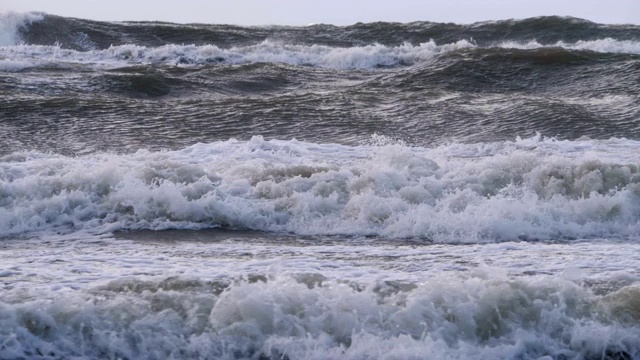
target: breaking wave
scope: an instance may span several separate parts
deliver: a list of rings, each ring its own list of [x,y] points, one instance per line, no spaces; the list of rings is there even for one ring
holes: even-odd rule
[[[165,45],[155,48],[136,45],[127,45],[113,46],[104,50],[77,51],[56,46],[32,45],[24,45],[0,48],[0,70],[11,71],[46,65],[61,66],[72,64],[100,65],[107,67],[119,67],[143,64],[166,65],[247,64],[252,63],[282,63],[291,65],[310,66],[337,69],[371,69],[412,65],[424,62],[442,54],[479,47],[472,42],[463,39],[454,43],[438,45],[432,40],[415,46],[408,43],[398,46],[390,47],[379,44],[344,48],[319,45],[290,45],[267,40],[259,44],[225,49],[214,45]],[[530,54],[521,54],[521,58],[530,57],[534,59],[550,54],[535,51],[547,49],[562,49],[566,51],[589,51],[603,53],[640,54],[640,42],[604,39],[592,41],[581,41],[574,43],[559,42],[551,45],[543,45],[537,42],[520,43],[506,42],[488,49],[508,49],[531,50]]]
[[[420,238],[440,242],[462,242],[582,238],[635,238],[640,235],[640,175],[637,142],[626,140],[594,141],[559,141],[534,138],[512,142],[462,145],[456,143],[435,148],[415,148],[397,145],[351,147],[338,145],[270,140],[255,137],[248,141],[230,141],[195,145],[179,151],[153,152],[142,151],[129,155],[96,154],[72,158],[38,153],[18,153],[2,158],[0,173],[1,208],[0,223],[4,235],[46,230],[83,229],[102,232],[126,229],[192,229],[216,227],[321,235],[377,236],[391,238]]]
[[[606,295],[596,295],[568,280],[532,277],[520,279],[491,278],[479,271],[469,274],[441,275],[420,284],[384,282],[362,285],[323,280],[321,275],[291,276],[285,275],[259,276],[249,281],[203,281],[181,278],[172,278],[144,281],[133,279],[114,280],[83,294],[68,293],[54,298],[29,298],[12,291],[13,302],[0,303],[0,318],[4,319],[0,333],[0,358],[34,357],[39,358],[81,357],[162,359],[167,358],[267,359],[420,359],[427,354],[440,359],[478,358],[483,359],[512,358],[541,359],[633,359],[640,355],[638,322],[640,315],[637,298],[640,293],[638,286],[628,286]]]

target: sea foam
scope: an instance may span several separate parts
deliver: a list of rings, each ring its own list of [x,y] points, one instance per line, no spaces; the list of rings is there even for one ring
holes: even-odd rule
[[[0,69],[5,71],[14,69],[13,64],[18,61],[23,63],[23,67],[33,67],[51,64],[83,64],[106,67],[117,67],[141,64],[151,64],[189,66],[212,64],[241,64],[271,62],[302,66],[310,66],[335,69],[371,69],[412,65],[422,63],[442,54],[460,50],[479,48],[474,42],[466,40],[445,44],[436,44],[433,40],[416,45],[406,43],[399,46],[386,46],[379,44],[351,47],[335,47],[320,45],[296,45],[267,40],[255,45],[224,48],[213,45],[165,45],[157,47],[148,47],[136,45],[126,45],[112,46],[103,50],[77,51],[56,46],[36,45],[0,46],[0,57],[12,61],[12,65]],[[505,42],[494,45],[498,48],[511,49],[520,49],[561,48],[569,50],[586,50],[604,53],[617,53],[640,54],[640,42],[609,39],[590,41],[579,41],[575,43],[560,42],[548,45],[543,45],[535,41],[523,43],[515,42]]]
[[[53,62],[81,63],[96,64],[106,66],[122,66],[126,64],[160,64],[174,65],[231,64],[241,64],[265,62],[271,62],[342,69],[367,69],[417,63],[432,58],[437,55],[458,49],[474,47],[473,43],[463,40],[455,43],[439,45],[432,41],[426,42],[415,46],[410,44],[393,47],[375,44],[365,46],[344,48],[319,45],[290,45],[267,40],[257,45],[223,48],[213,45],[196,46],[192,45],[166,45],[154,48],[136,45],[121,45],[102,50],[79,51],[62,48],[58,46],[34,45],[25,45],[0,48],[0,54],[8,58],[31,59],[34,65]]]
[[[516,42],[512,41],[500,43],[498,47],[506,48],[523,49],[527,50],[545,48],[561,48],[569,50],[586,50],[601,53],[613,53],[636,54],[640,54],[640,42],[629,40],[618,40],[610,38],[603,38],[605,39],[589,40],[581,40],[574,43],[559,41],[553,44],[542,44],[537,41],[521,42]]]
[[[626,238],[640,236],[640,197],[639,143],[627,140],[595,141],[591,140],[565,141],[530,139],[501,143],[471,144],[452,144],[435,148],[418,148],[396,145],[347,147],[340,145],[271,140],[255,137],[249,141],[229,141],[194,145],[179,151],[152,152],[142,151],[129,155],[101,154],[74,157],[36,153],[19,153],[4,157],[0,163],[0,227],[2,236],[54,229],[84,229],[102,232],[123,229],[149,229],[225,227],[319,235],[377,236],[391,238],[420,238],[443,242],[461,242],[611,237]]]
[[[0,317],[4,324],[0,332],[0,358],[19,358],[39,353],[42,358],[82,357],[97,358],[206,358],[229,359],[285,358],[298,359],[422,359],[428,354],[439,359],[477,358],[482,359],[513,358],[539,359],[558,358],[600,359],[604,357],[618,359],[634,358],[640,352],[637,301],[632,300],[640,293],[638,286],[629,286],[605,296],[598,296],[570,281],[545,277],[506,279],[474,271],[470,274],[442,275],[420,284],[408,286],[382,282],[361,288],[347,283],[304,281],[287,276],[274,276],[255,281],[239,281],[229,284],[174,278],[143,281],[120,279],[99,286],[86,293],[67,292],[48,298],[42,294],[16,302],[0,303]]]

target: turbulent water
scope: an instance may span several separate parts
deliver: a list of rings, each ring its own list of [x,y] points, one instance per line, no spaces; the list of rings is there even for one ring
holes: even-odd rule
[[[426,22],[357,24],[350,26],[265,27],[147,22],[106,23],[36,13],[0,15],[0,358],[7,359],[425,359],[640,360],[640,44],[640,25],[600,25],[576,18],[547,17],[460,25]]]

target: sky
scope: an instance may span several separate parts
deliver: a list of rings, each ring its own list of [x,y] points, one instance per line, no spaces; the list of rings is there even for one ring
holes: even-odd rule
[[[338,25],[347,25],[359,22],[386,21],[408,22],[417,20],[443,22],[470,23],[478,21],[506,19],[517,19],[545,15],[573,16],[603,23],[617,24],[622,23],[640,24],[640,0],[458,0],[310,0],[165,0],[0,0],[0,12],[15,11],[43,11],[50,14],[99,20],[118,21],[130,20],[165,21],[184,23],[217,23],[247,25],[305,25],[313,23],[328,23]]]

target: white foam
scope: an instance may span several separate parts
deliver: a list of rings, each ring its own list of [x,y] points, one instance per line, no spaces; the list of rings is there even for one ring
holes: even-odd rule
[[[18,33],[20,28],[34,21],[39,21],[43,19],[43,15],[36,13],[25,13],[8,12],[4,13],[0,13],[0,46],[8,46],[17,44],[20,41]]]
[[[90,292],[54,291],[47,293],[7,291],[0,302],[0,317],[4,324],[0,331],[0,358],[17,358],[39,353],[54,358],[186,358],[210,358],[223,359],[256,358],[261,354],[294,359],[421,359],[427,354],[439,359],[488,359],[521,358],[535,359],[544,356],[578,358],[599,358],[605,353],[623,352],[633,357],[640,352],[637,303],[638,287],[630,286],[606,296],[597,296],[572,282],[558,278],[540,277],[510,279],[480,270],[465,274],[443,274],[427,281],[407,287],[391,282],[370,283],[363,286],[331,281],[322,282],[282,275],[266,276],[255,282],[232,282],[226,292],[216,293],[214,283],[179,277],[153,280],[121,279],[95,287]]]
[[[241,64],[263,62],[270,62],[325,67],[339,69],[368,69],[383,66],[396,66],[402,64],[411,64],[429,59],[441,53],[475,46],[464,40],[457,43],[438,45],[431,41],[415,46],[408,44],[395,47],[389,47],[377,44],[358,47],[343,48],[318,45],[307,46],[283,44],[271,41],[265,41],[260,44],[226,49],[211,45],[200,46],[190,45],[168,45],[152,48],[135,45],[113,46],[106,50],[77,51],[65,49],[55,46],[25,45],[0,48],[0,55],[10,59],[29,60],[35,63],[49,62],[87,63],[108,66],[122,66],[126,64],[199,64],[214,63]]]
[[[32,67],[36,66],[33,62],[16,60],[2,59],[0,59],[0,71],[4,71],[9,72],[18,71]]]
[[[598,358],[604,353],[637,356],[640,352],[637,339],[640,335],[639,279],[640,247],[637,243],[600,241],[545,244],[526,242],[457,246],[386,242],[378,244],[364,240],[334,239],[328,243],[308,238],[303,245],[297,236],[277,236],[268,234],[199,232],[149,233],[135,241],[79,233],[2,241],[2,261],[0,289],[0,358],[29,358],[33,354],[45,354],[51,358],[177,358],[210,358],[223,359],[256,358],[262,353],[279,359],[283,354],[292,359],[421,359],[428,353],[439,359],[561,358]]]
[[[554,44],[546,45],[541,44],[535,40],[524,43],[511,41],[501,43],[498,47],[507,48],[524,49],[528,50],[532,49],[549,48],[562,48],[572,50],[587,50],[602,53],[615,53],[636,54],[640,54],[640,42],[629,40],[617,40],[610,38],[603,38],[605,39],[591,40],[581,40],[574,43],[568,43],[563,41],[559,41]]]
[[[116,67],[139,64],[160,64],[186,66],[199,65],[211,63],[240,64],[270,62],[341,69],[369,69],[421,63],[441,54],[462,49],[477,48],[476,44],[463,40],[454,43],[438,45],[432,40],[415,46],[408,44],[392,47],[377,44],[353,47],[333,47],[318,45],[290,45],[267,40],[257,45],[226,48],[210,45],[199,46],[191,45],[167,45],[153,48],[135,45],[121,45],[102,50],[76,51],[62,48],[58,46],[28,45],[4,46],[0,47],[0,59],[6,62],[2,70],[8,71],[49,64],[84,64],[106,67]],[[560,42],[550,45],[543,45],[535,41],[525,43],[513,42],[504,42],[497,46],[504,48],[527,49],[536,49],[548,47],[558,47],[573,50],[587,50],[605,53],[619,53],[640,54],[640,42],[604,39],[571,43]]]
[[[271,140],[255,137],[249,141],[230,141],[195,145],[179,151],[153,153],[144,151],[129,155],[90,155],[74,158],[34,153],[9,155],[0,161],[0,192],[2,196],[0,227],[3,235],[51,229],[75,228],[92,230],[191,228],[227,226],[260,230],[325,235],[372,235],[392,238],[417,237],[446,242],[605,237],[624,238],[640,236],[639,182],[640,143],[624,139],[604,141],[559,141],[534,138],[512,142],[464,145],[456,143],[431,149],[396,145],[351,147],[338,145]]]

